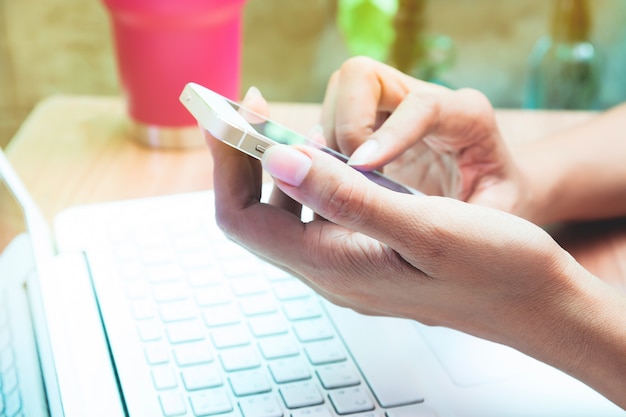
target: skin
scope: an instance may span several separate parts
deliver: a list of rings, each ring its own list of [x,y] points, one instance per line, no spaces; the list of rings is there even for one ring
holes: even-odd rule
[[[480,93],[471,90],[453,91],[412,79],[375,61],[359,58],[347,62],[331,80],[324,105],[322,124],[328,143],[353,156],[352,163],[362,169],[396,166],[393,176],[433,195],[415,196],[392,192],[366,180],[361,174],[323,152],[307,147],[274,146],[263,155],[263,168],[273,176],[277,189],[268,204],[260,203],[262,168],[256,160],[208,136],[207,140],[213,155],[217,222],[229,237],[262,258],[289,271],[332,302],[367,314],[409,318],[431,325],[443,325],[511,346],[561,369],[598,390],[621,407],[626,408],[626,298],[587,271],[534,222],[591,216],[591,209],[551,209],[550,216],[538,217],[536,207],[549,207],[548,194],[583,157],[592,167],[615,170],[595,191],[583,189],[584,197],[595,196],[618,207],[600,208],[600,217],[626,213],[623,197],[626,179],[623,166],[606,166],[619,158],[592,151],[601,161],[583,151],[572,152],[572,159],[539,157],[532,153],[553,151],[564,139],[556,136],[553,144],[511,152],[502,140],[489,103]],[[265,114],[268,107],[256,89],[246,96],[245,105]],[[581,188],[562,185],[561,197],[573,201],[584,201],[576,194]],[[318,216],[307,224],[300,220],[300,203],[310,207]],[[626,154],[626,141],[608,141],[604,150],[621,146],[621,155]],[[596,123],[614,123],[618,117],[607,114]],[[548,180],[537,172],[556,176]]]
[[[352,165],[364,169],[379,169],[386,166],[396,178],[430,194],[444,195],[510,212],[539,224],[568,220],[583,220],[615,217],[626,214],[626,165],[623,160],[626,149],[626,142],[623,137],[623,121],[626,117],[626,104],[616,107],[585,124],[513,150],[508,149],[497,127],[492,106],[480,92],[471,89],[451,90],[414,79],[390,67],[369,59],[359,57],[348,60],[330,79],[324,103],[322,123],[329,146],[334,147],[353,158]],[[367,142],[376,143],[374,154],[359,158],[357,149]]]

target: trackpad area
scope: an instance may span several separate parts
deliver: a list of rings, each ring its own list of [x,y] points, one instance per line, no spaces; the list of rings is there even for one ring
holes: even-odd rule
[[[416,324],[420,333],[453,382],[458,386],[465,387],[491,383],[530,374],[538,367],[546,368],[546,365],[510,347],[492,342],[451,329],[442,327],[432,327]]]

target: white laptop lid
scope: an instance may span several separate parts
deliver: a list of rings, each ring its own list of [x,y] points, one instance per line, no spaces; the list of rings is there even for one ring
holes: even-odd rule
[[[47,223],[5,155],[0,149],[0,209],[3,240],[9,243],[0,257],[0,307],[5,307],[12,322],[10,334],[15,344],[13,348],[15,367],[20,393],[7,397],[11,402],[5,403],[2,412],[13,412],[25,417],[54,416],[83,416],[87,415],[122,416],[123,412],[110,360],[86,266],[82,254],[57,255]],[[12,375],[1,369],[3,381]]]

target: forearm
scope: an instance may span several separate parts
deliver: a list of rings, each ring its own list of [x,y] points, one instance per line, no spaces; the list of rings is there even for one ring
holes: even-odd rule
[[[560,295],[552,297],[544,303],[540,318],[528,321],[529,330],[521,343],[521,349],[533,356],[562,370],[592,387],[618,405],[626,409],[626,320],[626,298],[606,284],[590,274],[572,260],[573,267],[561,272],[561,276],[568,276],[559,282],[566,282],[560,290]]]
[[[608,285],[597,280],[592,286],[603,287],[591,290],[585,295],[588,309],[576,312],[577,318],[574,322],[581,330],[574,335],[573,341],[563,348],[572,349],[578,354],[578,360],[574,361],[575,367],[570,371],[576,376],[622,407],[626,408],[626,353],[626,302],[623,296],[611,289]],[[580,344],[580,348],[576,350],[575,344]]]
[[[576,372],[579,378],[623,408],[626,409],[626,352],[626,301],[623,296],[614,291],[606,295],[596,303],[595,315],[588,317],[587,324],[591,331],[586,333],[587,337],[581,337],[580,343],[587,342],[586,356],[582,359],[589,362],[581,364]],[[602,283],[606,290],[612,291],[606,284]]]
[[[626,133],[626,104],[604,113],[586,123],[542,140],[525,145],[514,151],[518,165],[529,186],[526,207],[521,215],[538,224],[544,224],[567,220],[584,220],[616,217],[626,215]]]

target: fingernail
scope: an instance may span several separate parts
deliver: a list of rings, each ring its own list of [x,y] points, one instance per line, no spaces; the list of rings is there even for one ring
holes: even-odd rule
[[[360,166],[367,165],[376,154],[378,152],[379,146],[378,142],[375,140],[367,140],[356,149],[350,157],[348,161],[348,165],[359,167]]]
[[[264,169],[273,177],[292,186],[299,186],[307,175],[312,165],[312,160],[305,154],[290,146],[284,145],[274,145],[266,150],[262,158],[262,164]]]
[[[257,87],[253,86],[251,86],[247,91],[242,101],[244,103],[258,98],[262,98],[263,97],[260,91]]]

